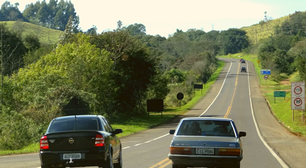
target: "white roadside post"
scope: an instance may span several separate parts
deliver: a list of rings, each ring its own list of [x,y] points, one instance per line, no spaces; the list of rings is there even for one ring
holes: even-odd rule
[[[294,110],[302,110],[302,120],[304,123],[304,117],[303,110],[305,110],[305,82],[291,82],[291,108],[293,111],[293,122],[294,120]]]

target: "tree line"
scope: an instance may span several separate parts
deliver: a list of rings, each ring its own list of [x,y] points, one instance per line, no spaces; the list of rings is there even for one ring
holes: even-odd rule
[[[42,1],[38,1],[35,3],[27,4],[23,12],[18,9],[19,3],[12,4],[8,1],[6,1],[2,4],[0,12],[0,21],[15,21],[19,20],[39,25],[50,28],[64,31],[65,27],[68,22],[70,16],[73,16],[73,21],[76,26],[74,29],[75,32],[80,31],[78,27],[79,23],[79,16],[76,14],[74,6],[71,1],[57,0],[50,0],[48,3],[44,0]]]

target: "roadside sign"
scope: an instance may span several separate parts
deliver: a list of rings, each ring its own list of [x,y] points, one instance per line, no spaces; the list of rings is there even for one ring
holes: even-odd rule
[[[194,89],[203,89],[203,84],[194,84]]]
[[[177,94],[177,99],[180,100],[182,100],[184,98],[184,94],[180,92]]]
[[[304,110],[305,108],[305,104],[304,100],[306,99],[302,98],[296,97],[298,98],[292,98],[292,103],[291,101],[292,109],[293,110]]]
[[[147,100],[147,112],[160,112],[164,111],[164,104],[163,99],[150,99],[152,100]]]
[[[286,91],[274,91],[274,97],[286,97]]]
[[[264,75],[264,79],[267,80],[268,79],[268,75]]]
[[[291,106],[292,110],[304,110],[305,108],[305,82],[292,82],[291,85]]]
[[[261,69],[260,71],[261,75],[271,75],[271,70],[269,69]]]
[[[291,97],[305,97],[305,82],[291,82]]]

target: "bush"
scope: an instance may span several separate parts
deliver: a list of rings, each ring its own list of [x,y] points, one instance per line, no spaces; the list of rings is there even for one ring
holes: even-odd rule
[[[181,102],[181,106],[182,106],[189,102],[192,98],[193,94],[193,90],[192,86],[185,85],[185,83],[180,83],[182,84],[173,84],[169,86],[170,90],[170,91],[165,100],[165,106],[174,107],[178,107],[180,106],[180,102],[177,98],[177,94],[180,92],[184,94],[184,97]]]
[[[21,114],[11,110],[3,106],[3,110],[0,114],[0,149],[7,150],[16,150],[33,143],[37,142],[43,134],[46,129],[46,127],[43,123],[40,125],[35,124],[34,121],[25,117]]]

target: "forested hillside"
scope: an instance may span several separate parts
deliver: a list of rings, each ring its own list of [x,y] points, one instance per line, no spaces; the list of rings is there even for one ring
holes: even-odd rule
[[[241,28],[241,29],[246,31],[251,43],[253,44],[257,44],[260,40],[268,38],[274,35],[274,31],[276,26],[279,26],[284,22],[290,19],[289,15],[283,17],[271,20],[262,20],[258,23],[251,26]]]
[[[252,46],[248,48],[245,52],[254,54],[258,55],[258,59],[263,69],[271,69],[272,74],[270,78],[276,82],[279,82],[295,72],[299,72],[301,80],[306,80],[306,74],[305,70],[306,64],[306,53],[305,55],[306,47],[305,43],[306,37],[306,22],[304,22],[306,19],[306,12],[296,12],[286,17],[284,17],[279,19],[267,21],[262,21],[261,24],[254,25],[246,28],[241,29],[248,31],[248,35],[254,40],[254,36],[252,36],[254,30],[261,30],[257,27],[262,26],[262,30],[261,33],[263,34],[268,32],[271,35],[265,35],[259,40],[258,35],[257,38],[258,38],[257,43],[253,41]]]
[[[19,3],[12,4],[8,1],[6,1],[2,4],[0,12],[0,21],[21,21],[28,22],[39,25],[49,28],[65,31],[65,27],[68,21],[70,16],[72,16],[74,25],[73,31],[77,32],[78,30],[79,18],[76,14],[74,6],[71,1],[67,1],[61,0],[60,1],[54,0],[49,0],[49,3],[46,3],[46,1],[37,1],[34,3],[28,4],[22,13],[19,9]]]

